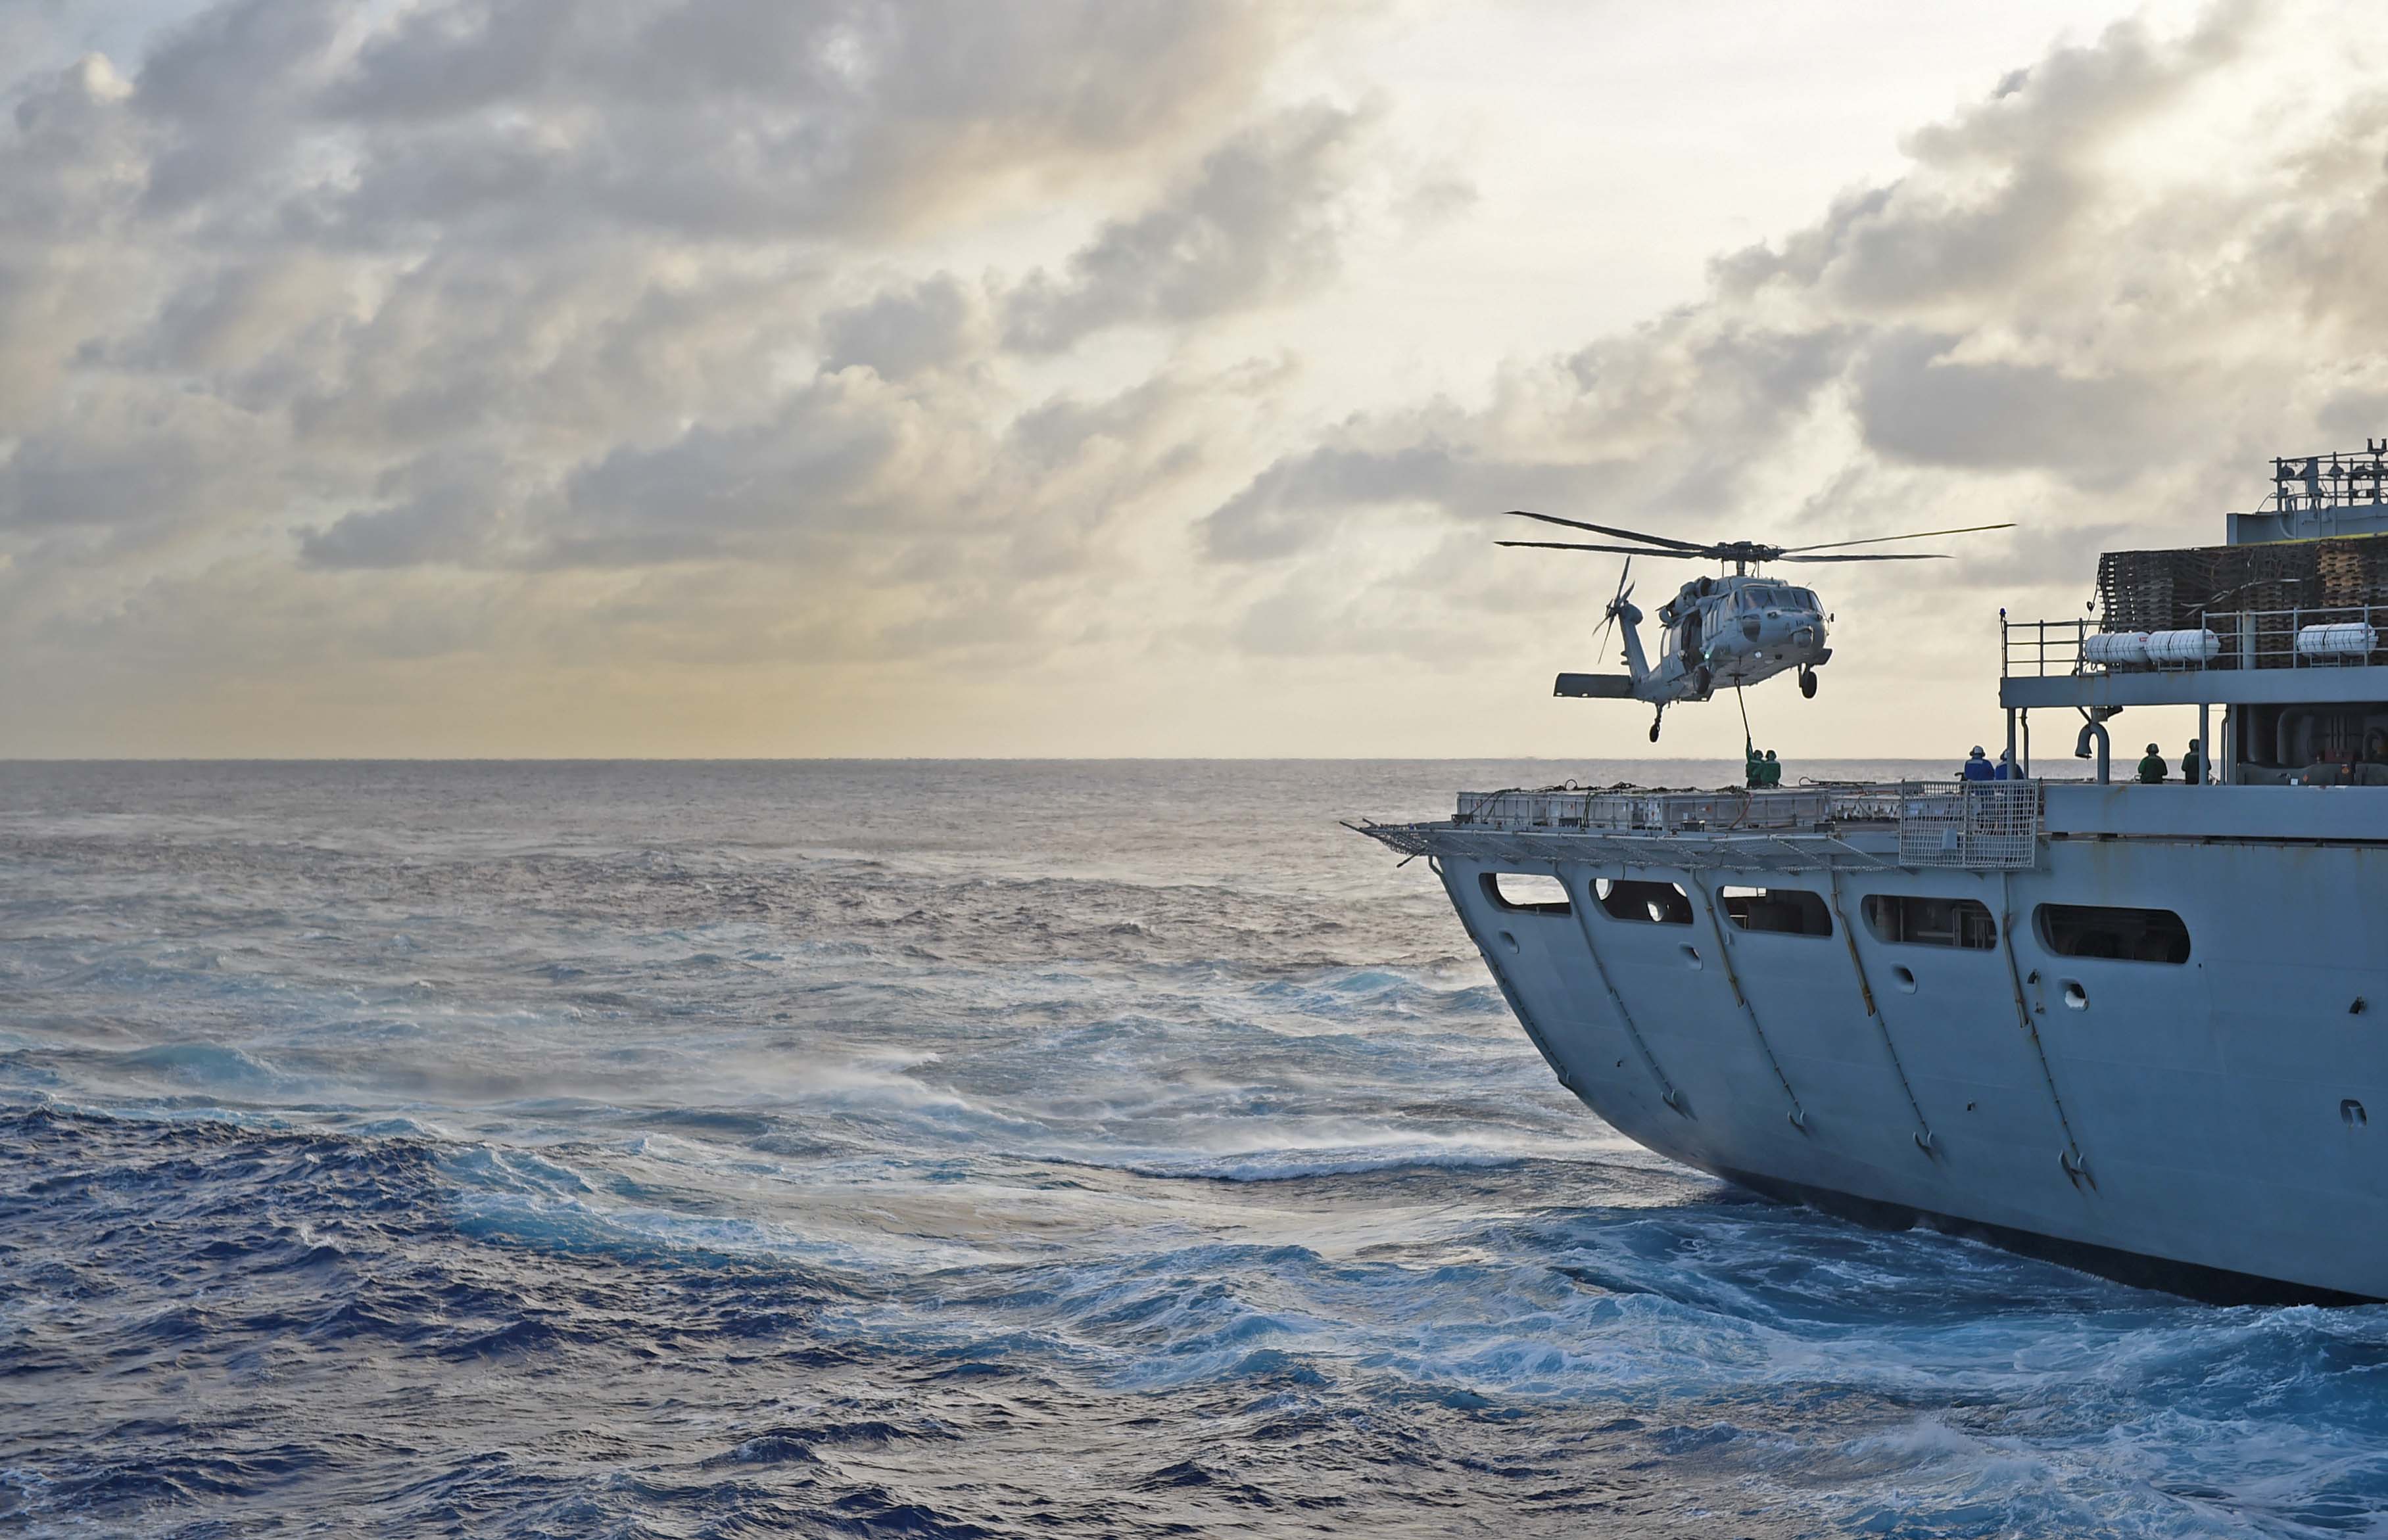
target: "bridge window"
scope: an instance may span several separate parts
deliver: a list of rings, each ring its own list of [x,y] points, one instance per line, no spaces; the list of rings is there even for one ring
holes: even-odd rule
[[[1936,945],[1988,951],[1997,945],[1998,926],[1987,908],[1977,901],[1874,893],[1864,900],[1863,912],[1868,926],[1878,939],[1889,942]]]
[[[2041,941],[2051,953],[2067,957],[2117,959],[2180,965],[2190,960],[2191,938],[2178,914],[2167,910],[2101,906],[2041,904],[2034,915]]]
[[[1827,938],[1833,934],[1833,921],[1825,902],[1815,892],[1790,889],[1762,889],[1724,886],[1718,895],[1724,913],[1741,930]]]
[[[1556,877],[1528,873],[1483,873],[1480,882],[1486,898],[1499,908],[1509,911],[1565,915],[1572,912],[1564,886]]]
[[[1613,918],[1639,922],[1683,925],[1692,924],[1692,905],[1683,889],[1674,883],[1618,879],[1599,879],[1594,886],[1595,896],[1603,910]]]

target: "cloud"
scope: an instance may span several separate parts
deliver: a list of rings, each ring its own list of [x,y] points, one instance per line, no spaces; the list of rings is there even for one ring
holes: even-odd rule
[[[903,380],[927,370],[947,367],[986,352],[987,318],[983,299],[949,274],[939,274],[903,291],[882,294],[868,303],[832,310],[821,322],[823,368],[833,371],[855,365],[869,367],[887,380]]]
[[[436,572],[519,587],[525,604],[583,602],[570,573],[600,584],[753,562],[781,570],[829,634],[958,647],[1021,629],[1020,585],[1079,580],[1123,511],[1200,464],[1181,431],[1203,408],[1169,369],[1098,392],[1003,374],[997,308],[984,284],[904,274],[910,248],[1085,197],[1100,229],[1166,185],[1194,191],[1189,218],[1223,220],[1343,154],[1351,116],[1264,107],[1270,69],[1316,19],[1240,0],[972,0],[968,3],[441,0],[405,8],[223,0],[158,34],[134,69],[95,56],[5,84],[0,140],[0,594],[19,634],[78,635],[130,600],[192,602],[210,569],[258,582],[279,552],[294,591]],[[1201,284],[1233,283],[1215,254],[1168,282],[1158,303],[1189,309]],[[338,606],[277,606],[337,625]]]
[[[1300,295],[1329,280],[1336,271],[1339,199],[1347,190],[1355,148],[1374,115],[1313,103],[1241,133],[1206,157],[1196,174],[1161,204],[1132,220],[1111,221],[1069,259],[1065,280],[1038,271],[1008,301],[1006,341],[1028,351],[1059,351],[1100,328],[1136,322],[1186,322]]]
[[[1191,6],[1144,0],[941,0],[898,6],[858,2],[793,6],[779,0],[691,0],[639,6],[576,6],[553,0],[453,0],[419,10],[369,38],[317,100],[320,111],[369,131],[350,185],[324,202],[325,218],[353,239],[385,241],[461,227],[515,243],[595,224],[742,241],[906,230],[983,210],[989,201],[1124,164],[1175,142],[1207,114],[1233,103],[1289,28],[1277,8],[1231,1]]]
[[[1473,414],[1438,404],[1400,415],[1363,418],[1342,426],[1335,442],[1281,458],[1199,523],[1204,551],[1215,561],[1277,562],[1333,538],[1351,519],[1387,505],[1428,505],[1472,524],[1505,508],[1598,507],[1618,520],[1665,529],[1722,511],[1762,464],[1751,451],[1774,442],[1835,378],[1850,344],[1838,328],[1790,333],[1749,328],[1739,316],[1714,309],[1679,313],[1651,327],[1505,373],[1492,408]]]
[[[2198,376],[2160,378],[2125,369],[2093,376],[2070,373],[2051,365],[1996,360],[1967,362],[1950,357],[1957,338],[1896,331],[1879,339],[1851,371],[1850,403],[1868,448],[1892,461],[1988,470],[2050,470],[2089,483],[2122,482],[2176,435],[2174,413],[2207,383]]]
[[[324,528],[300,531],[299,556],[304,564],[322,569],[381,569],[445,564],[474,564],[486,559],[505,514],[523,501],[525,488],[510,483],[506,465],[495,458],[431,455],[385,473],[377,488],[384,500],[377,505],[351,511]]]
[[[428,0],[413,5],[194,0],[196,12],[120,59],[46,53],[0,86],[0,720],[99,722],[112,701],[224,700],[243,679],[252,713],[278,710],[277,667],[349,700],[343,671],[437,725],[450,691],[670,701],[777,668],[790,698],[914,713],[962,677],[998,725],[1062,676],[1150,702],[1255,661],[1271,689],[1309,658],[1432,675],[1581,626],[1606,564],[1492,549],[1490,514],[1509,506],[1598,511],[1639,528],[1831,537],[2026,512],[2039,543],[1985,544],[1949,581],[2026,585],[2065,531],[2181,527],[2265,456],[2316,434],[2352,441],[2388,394],[2371,339],[2388,305],[2388,96],[2296,51],[2305,30],[2227,6],[2180,34],[2137,22],[2058,48],[1904,142],[1908,163],[1775,238],[1721,255],[1691,299],[1620,330],[1564,330],[1482,378],[1459,378],[1393,335],[1431,275],[1404,259],[1533,183],[1369,76],[1370,8],[1146,0]],[[1849,569],[1835,584],[1885,615],[1945,605]],[[1555,231],[1608,211],[1553,208]]]
[[[1719,259],[1703,297],[1639,327],[1505,369],[1482,407],[1439,401],[1352,415],[1264,467],[1198,522],[1201,549],[1249,608],[1234,637],[1255,652],[1348,651],[1363,625],[1305,623],[1302,614],[1366,615],[1397,596],[1424,632],[1475,609],[1475,636],[1520,635],[1581,600],[1497,562],[1545,558],[1454,547],[1436,585],[1395,566],[1350,576],[1355,538],[1402,542],[1423,518],[1488,545],[1495,510],[1532,506],[1665,533],[1826,539],[2026,514],[2075,531],[2108,533],[2156,515],[2173,531],[2137,539],[2210,539],[2231,488],[2251,503],[2265,457],[2322,427],[2344,435],[2388,391],[2367,355],[2324,372],[2313,366],[2378,307],[2375,253],[2388,232],[2388,114],[2366,93],[2294,112],[2249,97],[2236,69],[2287,36],[2250,6],[2219,6],[2178,37],[2130,21],[2011,74],[1988,97],[1909,136],[1910,165],[1896,180],[1847,192],[1808,227]],[[2045,561],[2027,575],[1994,536],[1935,579],[1937,591],[1969,581],[2072,583]],[[2244,112],[2229,173],[2180,156],[2182,130]],[[1895,608],[1924,602],[1915,583],[1853,567],[1834,574],[1835,587]]]

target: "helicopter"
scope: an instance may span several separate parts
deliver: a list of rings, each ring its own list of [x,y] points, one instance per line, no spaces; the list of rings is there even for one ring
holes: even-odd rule
[[[1499,546],[1626,554],[1616,592],[1607,605],[1597,648],[1605,646],[1608,628],[1622,619],[1625,675],[1561,673],[1553,690],[1559,697],[1639,700],[1657,707],[1648,738],[1658,742],[1667,705],[1680,701],[1708,700],[1718,687],[1743,688],[1794,669],[1803,696],[1812,699],[1818,690],[1817,669],[1833,655],[1826,642],[1826,616],[1813,589],[1755,574],[1751,569],[1767,563],[1946,560],[1942,553],[1817,554],[1851,547],[2014,527],[2006,523],[1786,548],[1758,541],[1692,542],[1517,509],[1505,513],[1636,542],[1640,545],[1501,539]],[[1658,611],[1663,642],[1655,664],[1645,653],[1639,629],[1645,614],[1632,603],[1631,565],[1634,557],[1714,561],[1733,566],[1731,574],[1688,581]]]

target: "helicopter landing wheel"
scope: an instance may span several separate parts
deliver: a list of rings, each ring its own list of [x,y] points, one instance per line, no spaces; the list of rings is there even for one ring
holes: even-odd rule
[[[1813,669],[1802,669],[1797,677],[1799,688],[1804,698],[1811,699],[1816,695],[1819,682],[1818,677]]]
[[[1664,719],[1662,711],[1654,720],[1648,734],[1649,742],[1655,743],[1659,740],[1661,726]]]
[[[1694,679],[1695,688],[1698,697],[1704,700],[1712,695],[1713,680],[1712,671],[1704,663],[1696,670]]]

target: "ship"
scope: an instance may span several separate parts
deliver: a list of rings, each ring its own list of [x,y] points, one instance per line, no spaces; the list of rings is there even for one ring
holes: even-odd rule
[[[2102,556],[2094,617],[2000,621],[2000,697],[2015,777],[1684,791],[1631,787],[1461,791],[1450,818],[1353,827],[1406,857],[1424,857],[1524,1032],[1566,1089],[1611,1127],[1659,1155],[1760,1193],[1875,1226],[1928,1227],[2135,1284],[2221,1302],[2388,1300],[2388,1124],[2372,1130],[2369,1108],[2388,1103],[2388,441],[2364,450],[2280,458],[2258,511],[2228,515],[2224,545]],[[2115,776],[2108,723],[2132,707],[2195,706],[2202,758],[2156,785]],[[2062,778],[2034,769],[2031,713],[2056,714],[2076,763]]]

